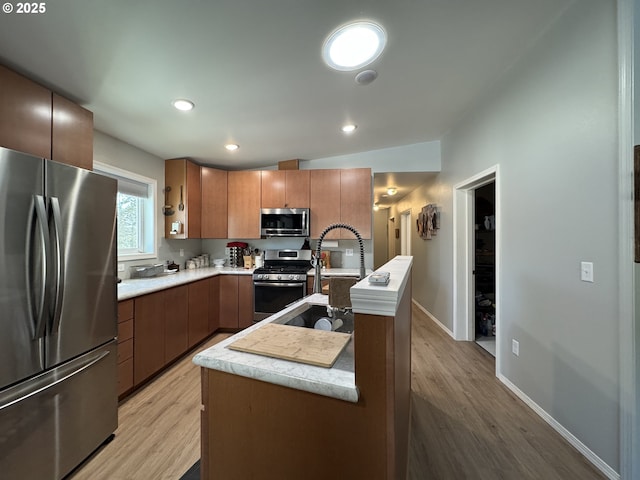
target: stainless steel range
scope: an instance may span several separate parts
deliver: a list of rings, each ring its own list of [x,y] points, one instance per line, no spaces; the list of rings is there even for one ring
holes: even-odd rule
[[[307,283],[307,273],[311,266],[311,250],[266,250],[265,255],[264,266],[256,269],[253,274],[254,290],[254,321],[259,321],[281,310],[291,303],[302,298],[306,295]]]

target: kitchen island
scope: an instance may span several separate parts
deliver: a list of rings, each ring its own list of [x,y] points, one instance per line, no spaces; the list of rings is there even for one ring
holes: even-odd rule
[[[391,272],[391,280],[387,286],[371,286],[365,278],[351,288],[354,317],[354,331],[350,342],[330,369],[248,353],[234,351],[227,348],[231,343],[270,323],[280,323],[296,309],[304,308],[304,303],[326,304],[327,297],[319,294],[312,295],[215,346],[196,355],[193,362],[202,367],[202,479],[291,479],[295,478],[316,479],[339,478],[406,479],[410,410],[411,274],[412,258],[398,256],[379,269]]]

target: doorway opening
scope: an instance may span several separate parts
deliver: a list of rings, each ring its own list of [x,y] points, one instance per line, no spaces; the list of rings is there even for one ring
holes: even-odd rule
[[[400,254],[404,256],[411,256],[411,234],[412,230],[411,217],[411,210],[408,210],[401,213],[401,218],[400,241],[401,245]]]
[[[488,224],[494,232],[477,235],[493,235],[493,296],[488,298],[481,297],[477,301],[484,300],[480,306],[492,307],[491,317],[491,334],[495,326],[495,350],[495,360],[496,376],[501,374],[500,285],[500,226],[501,222],[500,211],[500,184],[499,167],[496,165],[469,178],[455,185],[453,191],[454,290],[453,295],[453,312],[454,316],[453,335],[456,340],[475,341],[477,328],[476,317],[476,279],[474,273],[476,265],[476,223],[478,223],[478,233],[481,228],[486,229],[484,223],[484,214],[480,223],[476,221],[476,190],[490,184],[494,184],[494,213]],[[485,316],[484,327],[488,333],[488,320]],[[484,248],[491,243],[483,238]],[[487,299],[491,304],[487,305]]]
[[[474,296],[475,342],[495,357],[496,353],[495,292],[495,238],[496,234],[495,195],[495,181],[474,189],[474,265],[473,275],[475,298]]]

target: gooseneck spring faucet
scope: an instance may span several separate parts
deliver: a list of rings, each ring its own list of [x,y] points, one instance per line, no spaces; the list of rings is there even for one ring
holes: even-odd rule
[[[317,246],[315,260],[315,272],[313,293],[322,293],[321,270],[321,248],[323,239],[329,231],[339,228],[345,229],[351,231],[356,237],[359,243],[360,257],[360,274],[359,279],[361,280],[365,278],[366,274],[364,260],[364,250],[363,241],[358,231],[353,226],[342,223],[328,225],[320,235]]]

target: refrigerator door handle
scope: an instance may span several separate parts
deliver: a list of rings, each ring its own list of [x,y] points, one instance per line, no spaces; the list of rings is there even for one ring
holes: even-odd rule
[[[64,249],[62,248],[61,231],[62,226],[60,205],[57,197],[50,197],[53,217],[55,257],[56,262],[55,289],[55,296],[53,302],[53,318],[51,331],[56,333],[59,329],[64,292],[65,271],[64,267],[65,263],[64,254]]]
[[[26,391],[21,391],[26,389],[22,389],[13,393],[11,388],[6,395],[7,398],[0,398],[0,411],[50,389],[93,366],[111,353],[111,350],[99,352],[94,358],[89,358],[80,365],[73,365],[71,368],[67,367],[67,371],[61,370],[59,378],[51,372],[44,375],[40,378],[37,377],[34,381],[28,382],[32,387]],[[53,377],[55,380],[51,381]]]
[[[31,208],[29,210],[29,217],[27,223],[25,272],[26,284],[28,292],[32,291],[34,287],[31,275],[31,260],[33,252],[32,237],[32,231],[34,218],[34,214],[37,221],[37,225],[40,232],[39,248],[42,253],[41,264],[41,269],[40,290],[37,294],[37,306],[34,307],[32,299],[29,295],[27,303],[30,318],[34,320],[34,331],[33,340],[44,337],[46,324],[45,319],[46,284],[47,274],[47,261],[49,241],[49,232],[47,224],[47,217],[44,197],[40,195],[33,195]]]

